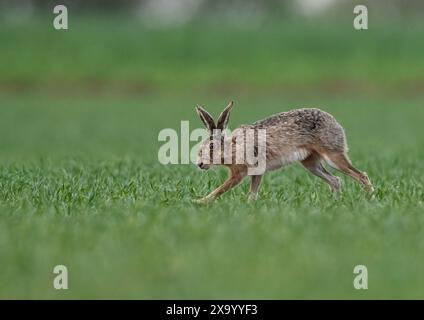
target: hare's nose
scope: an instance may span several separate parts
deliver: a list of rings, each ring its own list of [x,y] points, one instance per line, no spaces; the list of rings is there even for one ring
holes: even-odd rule
[[[198,164],[198,167],[201,168],[203,167],[203,162],[202,162]]]

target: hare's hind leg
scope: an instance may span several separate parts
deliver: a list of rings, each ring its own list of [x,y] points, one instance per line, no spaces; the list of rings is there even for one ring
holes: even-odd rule
[[[344,152],[340,152],[336,153],[326,153],[324,156],[325,160],[329,163],[329,165],[342,172],[349,176],[360,183],[363,188],[368,192],[373,192],[374,190],[372,185],[366,173],[360,171],[353,166],[347,156]]]
[[[341,186],[340,179],[336,177],[327,171],[323,166],[321,162],[322,158],[315,152],[314,152],[305,159],[306,160],[301,161],[302,165],[313,174],[319,177],[329,184],[331,188],[334,192],[338,192],[341,190]]]

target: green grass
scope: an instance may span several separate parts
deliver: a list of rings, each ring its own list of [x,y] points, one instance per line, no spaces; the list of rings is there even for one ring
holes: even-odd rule
[[[11,25],[0,21],[0,36],[2,47],[0,54],[0,83],[11,83],[12,87],[28,88],[36,82],[36,86],[62,91],[69,87],[74,89],[94,91],[104,87],[122,92],[149,92],[157,89],[187,91],[187,88],[222,90],[229,86],[256,88],[294,84],[303,86],[339,82],[373,87],[377,85],[395,87],[406,82],[422,79],[424,65],[421,53],[424,49],[422,38],[422,19],[397,20],[374,17],[372,28],[364,32],[353,30],[351,17],[343,17],[336,21],[327,17],[321,19],[300,17],[267,19],[257,28],[237,27],[228,22],[215,19],[202,19],[191,24],[170,29],[148,29],[140,22],[125,16],[113,17],[92,16],[88,17],[73,16],[68,31],[56,31],[51,26],[51,17],[44,17],[26,24]]]
[[[402,109],[395,108],[401,101],[327,101],[328,108],[346,128],[354,163],[368,172],[376,187],[376,198],[370,201],[351,180],[344,180],[345,193],[337,200],[319,179],[309,175],[298,165],[267,175],[257,203],[246,204],[247,183],[208,206],[192,205],[191,200],[204,195],[225,179],[225,169],[202,173],[192,165],[163,166],[157,163],[157,133],[165,124],[177,128],[178,118],[192,120],[193,125],[199,125],[188,98],[180,97],[166,117],[157,106],[165,104],[171,98],[143,99],[86,99],[67,101],[44,100],[38,104],[26,98],[14,98],[1,120],[2,162],[0,169],[0,234],[2,270],[0,277],[0,295],[4,298],[381,298],[423,298],[421,265],[424,261],[423,211],[423,136],[419,134],[423,112],[419,101],[404,103]],[[261,110],[255,109],[256,103],[242,100],[234,111],[231,123],[246,122],[290,106],[270,99]],[[66,293],[52,289],[52,269],[55,264],[65,264],[70,270],[70,288]],[[369,291],[356,292],[352,286],[353,266],[364,263],[369,269]],[[145,103],[157,111],[146,113]]]
[[[267,25],[261,30],[229,30],[228,38],[219,41],[225,26],[206,25],[199,29],[189,26],[169,31],[131,30],[131,23],[113,24],[102,21],[95,27],[83,18],[84,24],[62,37],[35,21],[29,34],[24,27],[0,28],[0,38],[7,39],[5,49],[0,50],[0,113],[0,298],[332,298],[424,298],[424,262],[424,139],[421,82],[424,77],[420,53],[423,32],[413,28],[402,31],[393,27],[394,38],[404,45],[387,44],[388,31],[382,27],[361,37],[350,29],[298,24]],[[376,188],[375,198],[370,200],[352,180],[343,178],[344,192],[339,198],[333,196],[326,185],[296,165],[267,174],[256,203],[247,203],[247,182],[206,206],[194,205],[191,200],[204,196],[226,178],[224,169],[202,172],[193,165],[162,166],[157,160],[159,130],[169,127],[179,129],[180,120],[189,120],[191,129],[201,126],[193,107],[201,102],[216,116],[230,98],[236,101],[230,123],[231,128],[263,118],[273,113],[304,106],[318,106],[332,113],[346,129],[352,162],[361,169],[367,171]],[[69,291],[53,290],[53,266],[65,264],[69,270]],[[353,267],[359,264],[367,265],[369,273],[369,290],[359,291],[353,289]]]

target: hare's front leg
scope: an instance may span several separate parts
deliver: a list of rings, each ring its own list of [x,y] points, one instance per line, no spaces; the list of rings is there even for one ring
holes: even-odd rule
[[[195,201],[197,203],[207,203],[214,200],[224,193],[236,186],[240,183],[247,174],[247,170],[244,169],[231,167],[231,171],[230,176],[222,185],[203,198]]]
[[[262,175],[253,175],[255,176],[251,176],[251,182],[249,194],[249,201],[253,201],[256,200],[259,188],[261,183],[262,177]]]

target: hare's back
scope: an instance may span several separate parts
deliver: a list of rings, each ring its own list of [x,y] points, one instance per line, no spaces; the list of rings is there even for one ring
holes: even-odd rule
[[[254,123],[253,126],[258,129],[267,129],[267,139],[272,141],[277,140],[281,143],[286,143],[292,145],[317,145],[328,149],[337,150],[345,150],[345,135],[343,129],[333,116],[328,113],[317,108],[302,108],[276,114],[270,117]]]

